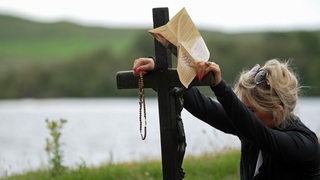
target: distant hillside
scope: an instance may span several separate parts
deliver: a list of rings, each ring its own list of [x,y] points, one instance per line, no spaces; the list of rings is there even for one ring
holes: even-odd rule
[[[88,27],[70,23],[68,22],[46,23],[39,23],[12,17],[6,16],[0,16],[0,22],[1,26],[0,31],[0,60],[5,57],[11,60],[31,60],[33,61],[38,60],[42,61],[55,60],[66,60],[76,56],[94,51],[106,49],[116,55],[125,51],[125,49],[129,48],[136,39],[144,34],[145,30],[133,29],[112,29],[97,27]]]
[[[0,98],[41,97],[79,97],[136,96],[136,90],[117,90],[115,83],[115,73],[120,70],[131,69],[133,60],[138,57],[154,55],[153,38],[147,33],[147,29],[118,29],[82,26],[68,22],[46,23],[40,23],[12,17],[0,15],[0,85],[1,91]],[[305,95],[320,95],[320,82],[318,78],[318,72],[320,68],[320,31],[310,32],[304,31],[249,33],[233,34],[210,31],[200,31],[203,36],[211,53],[211,60],[215,61],[221,65],[223,76],[231,84],[242,69],[251,67],[257,63],[262,63],[269,58],[282,58],[291,60],[302,80],[302,84],[311,88],[305,90]],[[155,93],[150,90],[151,95]]]

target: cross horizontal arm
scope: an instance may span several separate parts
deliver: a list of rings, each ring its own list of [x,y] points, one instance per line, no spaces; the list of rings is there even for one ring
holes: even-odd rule
[[[162,71],[158,71],[150,72],[147,74],[143,76],[144,82],[144,88],[157,88],[158,86],[177,87],[183,87],[179,79],[178,73],[177,73],[176,69],[171,69],[170,67],[170,69]],[[138,87],[138,77],[137,77],[133,75],[133,71],[132,70],[130,71],[120,71],[116,73],[117,87],[119,89],[137,89]],[[214,77],[213,73],[210,73],[204,77],[201,81],[196,78],[194,78],[194,79],[190,85],[191,86],[208,86],[214,83]],[[159,81],[166,81],[161,83]]]

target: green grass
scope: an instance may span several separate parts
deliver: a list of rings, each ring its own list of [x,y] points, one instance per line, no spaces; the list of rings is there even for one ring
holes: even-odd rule
[[[4,179],[10,180],[39,180],[48,179],[71,180],[83,180],[87,179],[104,180],[158,180],[162,179],[161,161],[156,160],[154,161],[150,161],[138,163],[136,162],[132,162],[117,164],[108,163],[97,167],[88,167],[84,164],[80,165],[76,168],[72,170],[69,169],[59,176],[51,177],[50,171],[46,170],[31,171],[21,175],[15,175]],[[186,157],[183,164],[183,167],[186,173],[185,179],[196,180],[210,179],[227,180],[239,180],[239,174],[240,150],[229,150],[222,153],[212,154],[205,154],[195,157]]]
[[[7,60],[12,61],[25,61],[34,62],[45,61],[43,62],[53,61],[55,62],[69,60],[77,56],[86,55],[99,50],[108,49],[116,55],[120,54],[124,49],[129,48],[132,43],[134,37],[130,37],[130,35],[128,35],[122,39],[118,39],[119,43],[115,43],[116,39],[108,38],[109,35],[102,37],[70,37],[66,38],[62,37],[31,39],[7,40],[0,41],[0,53],[1,61]]]

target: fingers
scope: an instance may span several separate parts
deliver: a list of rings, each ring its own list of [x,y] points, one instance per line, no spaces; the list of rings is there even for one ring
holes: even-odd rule
[[[212,62],[200,61],[201,62],[197,62],[196,65],[196,70],[197,76],[199,80],[202,80],[205,75],[212,70],[213,66],[216,64]]]
[[[214,62],[206,62],[206,66],[205,70],[207,73],[211,71],[215,72],[216,73],[218,71],[220,71],[220,69],[219,65]]]
[[[219,84],[222,78],[221,77],[221,71],[219,65],[213,62],[200,61],[202,62],[196,62],[196,70],[197,76],[199,80],[202,80],[205,75],[210,72],[213,72],[215,76],[215,84]]]
[[[156,39],[165,47],[168,47],[169,43],[169,41],[159,33],[155,34]]]
[[[206,62],[204,61],[199,61],[201,62],[197,62],[195,68],[196,66],[195,70],[196,68],[197,78],[200,80],[202,80],[205,75],[207,74],[206,69]]]
[[[142,71],[144,75],[145,74],[148,73],[145,71],[152,70],[154,69],[154,64],[155,66],[153,59],[151,58],[139,58],[134,61],[133,69],[133,73],[135,76],[139,75],[140,71]]]
[[[214,73],[215,77],[215,85],[219,84],[220,83],[222,79],[221,72],[219,65],[213,62],[207,62],[207,67],[206,69],[207,73],[211,71]]]

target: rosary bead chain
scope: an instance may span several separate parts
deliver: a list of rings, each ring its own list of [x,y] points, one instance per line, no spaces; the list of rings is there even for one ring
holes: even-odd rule
[[[139,117],[140,129],[140,133],[142,140],[144,140],[146,139],[147,131],[146,124],[147,126],[146,117],[146,107],[144,91],[144,87],[143,76],[142,71],[140,71],[138,83],[139,93],[138,92],[139,98]],[[142,108],[144,112],[144,134],[142,131]]]

